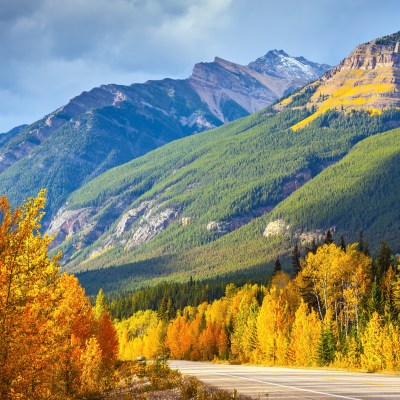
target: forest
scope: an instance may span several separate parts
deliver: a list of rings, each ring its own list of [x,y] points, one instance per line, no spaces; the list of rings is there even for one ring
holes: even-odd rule
[[[297,245],[292,252],[292,271],[290,275],[282,270],[280,260],[276,260],[274,274],[268,285],[248,284],[239,287],[232,283],[226,285],[224,294],[221,298],[177,309],[173,305],[173,287],[164,287],[164,295],[159,303],[158,309],[137,311],[129,318],[116,322],[122,359],[131,359],[139,355],[151,358],[161,355],[177,359],[226,361],[237,363],[254,363],[279,366],[302,366],[306,367],[329,366],[362,370],[370,372],[400,370],[400,334],[399,323],[400,301],[400,279],[397,268],[398,262],[387,243],[382,243],[377,259],[370,257],[367,243],[361,235],[358,243],[346,245],[343,240],[337,245],[333,243],[332,236],[329,230],[325,241],[319,245],[314,243],[302,259]]]
[[[243,281],[244,277],[228,283],[224,280],[203,282],[191,280],[185,283],[166,283],[128,295],[106,297],[101,289],[92,303],[75,277],[59,271],[60,254],[49,257],[48,248],[52,238],[40,232],[45,202],[45,189],[35,198],[30,198],[23,206],[12,209],[5,197],[0,198],[0,247],[0,397],[5,400],[19,399],[90,399],[95,394],[111,391],[118,382],[118,365],[143,357],[151,359],[169,358],[302,367],[330,366],[369,371],[400,371],[400,288],[399,261],[387,243],[382,242],[377,258],[370,257],[368,244],[361,233],[358,243],[346,245],[343,236],[336,245],[329,229],[322,243],[310,243],[301,257],[301,249],[295,244],[291,256],[292,271],[283,271],[280,259],[276,259],[272,277],[261,276],[258,283]]]

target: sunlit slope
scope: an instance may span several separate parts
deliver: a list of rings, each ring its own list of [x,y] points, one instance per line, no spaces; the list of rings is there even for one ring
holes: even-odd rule
[[[328,110],[336,110],[346,112],[353,110],[368,110],[371,114],[378,113],[387,107],[400,107],[400,34],[396,33],[359,46],[338,65],[313,84],[308,86],[295,95],[284,100],[277,106],[278,108],[293,107],[299,104],[299,100],[307,98],[307,108],[312,111],[312,115],[293,126],[294,130],[300,129],[319,116],[323,114]]]
[[[320,229],[325,230],[333,226],[337,231],[336,236],[343,234],[350,241],[355,241],[361,228],[375,250],[381,241],[388,241],[394,249],[400,250],[400,209],[399,205],[400,191],[400,130],[396,129],[369,138],[356,145],[346,157],[338,163],[328,168],[282,202],[273,211],[267,220],[283,219],[295,229]]]
[[[305,110],[288,110],[275,114],[271,110],[267,110],[215,130],[172,143],[145,156],[101,175],[70,196],[64,210],[54,222],[53,227],[73,227],[61,247],[70,270],[92,269],[125,264],[138,260],[179,253],[213,241],[239,228],[259,216],[270,212],[276,205],[327,166],[335,162],[348,152],[354,144],[365,137],[387,129],[400,121],[400,112],[390,111],[373,117],[364,112],[342,115],[338,113],[330,113],[314,121],[299,133],[287,128],[308,115]]]
[[[342,160],[326,169],[278,205],[272,212],[254,220],[241,228],[218,239],[211,243],[173,254],[165,254],[139,261],[128,262],[128,254],[125,255],[125,264],[118,267],[84,273],[79,276],[85,287],[94,292],[100,285],[109,290],[128,290],[167,279],[176,280],[186,280],[191,276],[205,278],[215,277],[224,275],[233,276],[238,275],[251,277],[271,273],[274,261],[277,256],[286,256],[297,241],[303,250],[307,244],[306,239],[318,238],[329,228],[336,228],[335,236],[338,241],[340,235],[344,235],[347,242],[357,241],[360,229],[364,231],[364,236],[370,243],[371,251],[375,251],[381,241],[386,240],[396,252],[400,250],[400,208],[398,207],[400,195],[400,184],[398,178],[400,171],[400,129],[395,129],[366,139],[358,144]],[[278,230],[266,237],[265,232],[277,221],[284,221],[284,229]]]

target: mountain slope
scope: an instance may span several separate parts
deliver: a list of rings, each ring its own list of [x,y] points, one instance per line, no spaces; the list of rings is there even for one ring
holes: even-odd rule
[[[183,251],[171,252],[143,258],[130,256],[131,261],[115,267],[90,271],[78,274],[80,280],[90,293],[96,293],[100,285],[106,290],[131,290],[141,286],[145,283],[156,283],[165,279],[188,280],[190,276],[208,278],[229,274],[233,276],[240,271],[240,275],[251,277],[255,274],[267,274],[271,272],[273,263],[277,256],[288,254],[296,241],[304,248],[312,239],[321,240],[327,228],[334,228],[336,237],[344,235],[348,243],[357,241],[360,227],[364,230],[364,237],[370,241],[371,248],[375,252],[381,241],[386,240],[396,252],[400,250],[400,210],[398,206],[400,194],[400,184],[397,178],[400,172],[400,129],[396,129],[367,138],[359,143],[339,162],[329,167],[305,184],[277,206],[273,211],[210,243]],[[90,266],[89,262],[81,266]]]
[[[349,151],[354,143],[369,135],[386,130],[393,124],[400,124],[400,112],[386,112],[379,116],[370,117],[368,113],[355,113],[350,116],[331,114],[329,124],[321,118],[316,120],[299,135],[288,128],[307,116],[307,111],[289,110],[274,115],[270,108],[249,117],[217,129],[218,133],[211,131],[170,144],[139,159],[109,171],[89,183],[69,197],[68,203],[53,221],[51,228],[64,233],[69,239],[63,246],[66,260],[77,257],[68,267],[81,269],[103,267],[109,265],[122,264],[134,260],[187,250],[214,240],[227,233],[238,228],[258,216],[268,212],[286,197],[328,165],[336,161]],[[99,257],[94,257],[104,252],[110,253]]]
[[[398,178],[400,171],[400,129],[396,129],[369,138],[356,145],[348,155],[338,163],[324,171],[276,207],[268,219],[281,218],[294,229],[318,228],[322,230],[335,226],[336,236],[343,235],[350,241],[356,241],[361,227],[375,250],[380,241],[388,241],[396,250],[400,250],[400,211],[399,207],[400,185]]]
[[[312,85],[302,90],[297,94],[282,101],[277,107],[278,109],[308,104],[307,108],[313,111],[309,117],[292,128],[299,129],[328,110],[350,111],[355,110],[367,110],[372,113],[379,113],[383,109],[391,107],[400,107],[400,32],[357,46],[337,67],[333,68]]]
[[[246,67],[217,58],[213,63],[202,63],[195,66],[191,78],[184,80],[167,79],[128,86],[116,85],[106,85],[81,94],[59,109],[34,124],[25,127],[14,134],[3,136],[0,151],[0,191],[15,203],[20,203],[28,197],[36,194],[41,188],[46,187],[48,192],[47,222],[71,192],[101,173],[113,167],[124,163],[166,143],[247,115],[273,102],[293,85],[289,66],[284,77],[270,77]],[[310,75],[296,76],[296,88],[310,80]],[[327,66],[314,65],[313,69],[318,73]],[[304,65],[312,65],[304,59]]]
[[[322,235],[324,230],[338,224],[324,220],[324,211],[318,214],[322,225],[306,218],[292,229],[289,222],[279,216],[280,204],[286,204],[285,199],[307,182],[312,180],[324,169],[335,163],[349,152],[355,144],[369,136],[400,126],[400,111],[385,100],[392,98],[392,92],[381,93],[381,105],[377,112],[357,107],[337,110],[327,109],[311,119],[318,109],[312,100],[315,92],[333,77],[329,73],[322,79],[301,90],[280,103],[248,117],[211,131],[170,144],[137,160],[107,172],[73,194],[52,223],[52,229],[63,232],[59,239],[67,238],[61,246],[65,253],[66,268],[73,271],[87,270],[117,266],[114,273],[129,274],[131,284],[161,276],[171,275],[176,277],[191,273],[213,275],[241,269],[262,267],[279,254],[284,254],[297,239],[305,242]],[[365,226],[360,219],[352,227],[343,225],[342,231],[351,235]],[[379,44],[380,53],[395,52],[396,47],[391,44]],[[343,78],[342,85],[348,84],[339,67],[336,79]],[[382,221],[378,209],[369,217]],[[365,84],[363,75],[359,83],[353,82],[354,88]],[[378,64],[375,72],[379,77],[382,71]],[[287,236],[274,234],[287,231]],[[299,129],[301,121],[307,122]],[[338,215],[332,211],[327,215]]]

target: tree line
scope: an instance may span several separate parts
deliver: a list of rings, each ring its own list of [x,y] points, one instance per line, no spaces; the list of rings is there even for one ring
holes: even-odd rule
[[[334,244],[332,234],[328,232],[324,243],[311,245],[305,257],[301,259],[298,247],[293,249],[291,262],[293,269],[292,276],[282,270],[279,259],[275,265],[275,273],[269,285],[247,284],[241,287],[231,284],[226,285],[224,296],[216,300],[182,308],[172,317],[166,312],[151,310],[143,310],[116,324],[120,343],[120,357],[128,359],[141,355],[152,357],[162,354],[179,359],[204,360],[228,360],[234,362],[252,362],[272,365],[329,366],[364,369],[369,371],[388,370],[400,370],[400,334],[399,323],[400,301],[400,279],[397,268],[398,263],[387,243],[382,243],[377,259],[370,257],[367,243],[360,234],[360,243],[346,245],[343,238],[338,245]]]

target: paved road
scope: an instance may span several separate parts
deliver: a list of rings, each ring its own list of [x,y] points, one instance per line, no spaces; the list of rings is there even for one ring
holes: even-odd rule
[[[247,366],[223,365],[200,362],[178,361],[170,361],[171,367],[179,369],[182,373],[195,376],[204,382],[228,390],[236,389],[238,393],[249,395],[256,399],[281,400],[298,400],[302,399],[313,400],[332,400],[336,399],[355,400],[400,400],[400,376],[318,370],[280,368]]]

